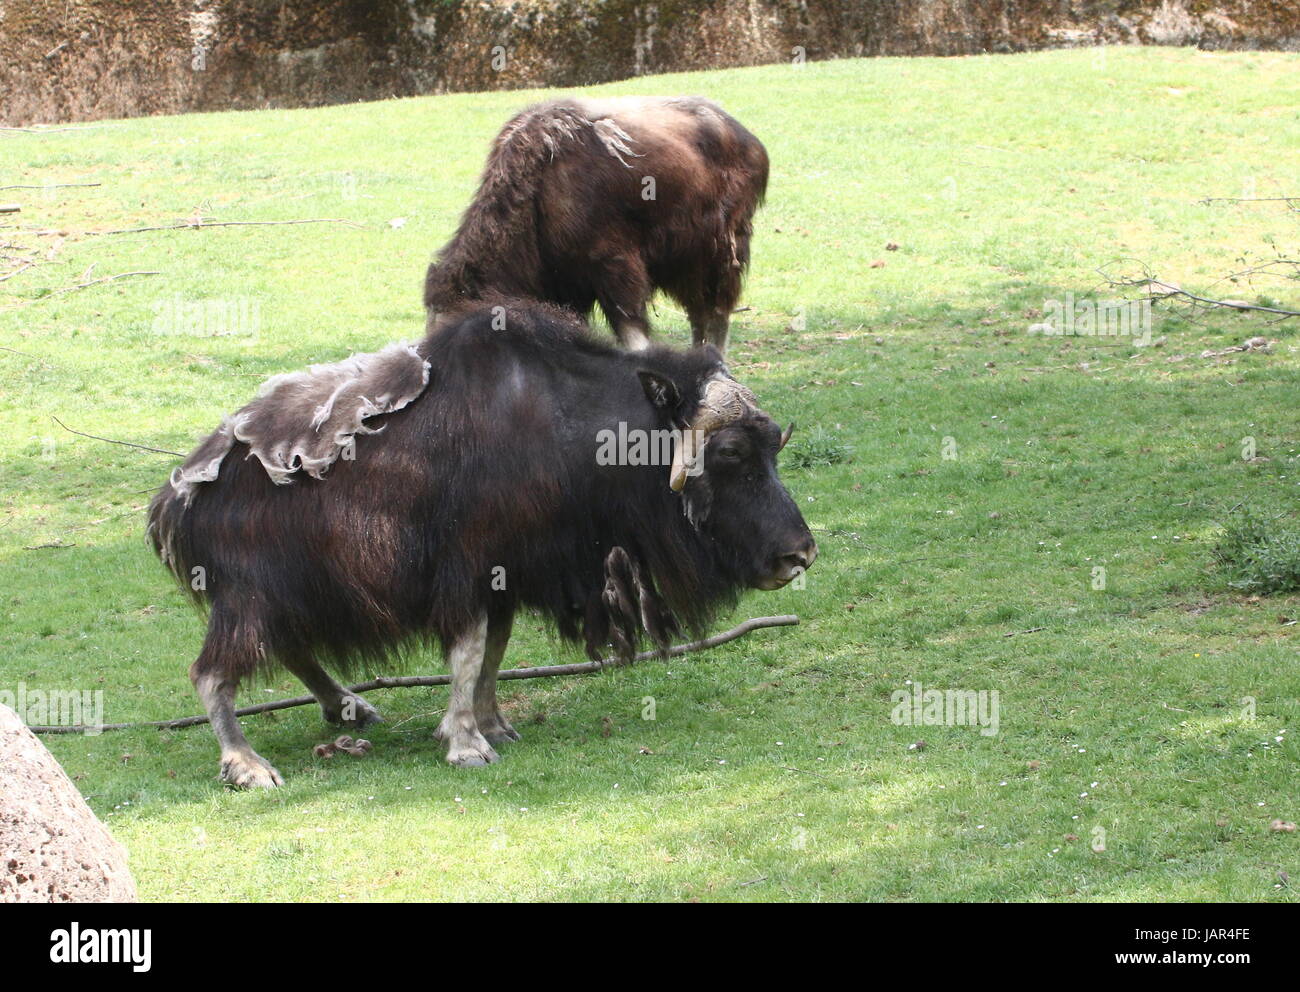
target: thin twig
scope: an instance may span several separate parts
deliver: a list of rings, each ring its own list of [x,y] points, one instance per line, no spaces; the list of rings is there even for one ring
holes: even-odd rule
[[[21,273],[34,266],[35,262],[29,260],[19,266],[10,272],[0,277],[0,282],[5,281]]]
[[[1208,204],[1216,202],[1284,202],[1294,209],[1300,206],[1300,197],[1294,196],[1280,196],[1278,197],[1208,197],[1201,200],[1200,204]]]
[[[272,221],[203,221],[202,219],[182,222],[176,224],[101,231],[83,232],[88,236],[101,236],[161,231],[192,229],[201,229],[215,227],[254,226],[273,226],[330,223],[338,223],[360,228],[364,226],[352,221],[340,218],[309,218]]]
[[[1248,303],[1244,301],[1232,301],[1216,300],[1198,295],[1156,280],[1150,280],[1153,284],[1170,291],[1160,293],[1160,297],[1181,296],[1203,305],[1238,310],[1258,311],[1282,315],[1286,317],[1300,316],[1300,311],[1277,308]]]
[[[70,293],[96,285],[134,276],[146,276],[163,274],[157,270],[139,270],[117,274],[83,282],[67,287],[54,290],[45,296],[6,308],[10,310],[37,304],[61,294]]]
[[[1220,308],[1244,311],[1254,311],[1277,314],[1283,319],[1300,316],[1300,311],[1271,307],[1234,300],[1218,300],[1198,295],[1155,277],[1147,265],[1139,262],[1143,275],[1143,279],[1129,279],[1112,276],[1103,269],[1097,270],[1111,289],[1142,288],[1148,298],[1153,301],[1182,297],[1204,307]]]
[[[1041,631],[1048,628],[1041,626],[1039,627],[1032,628],[1025,630],[1008,632],[1003,635],[1005,637],[1009,637],[1016,636],[1020,634],[1027,634]]]
[[[73,127],[16,127],[10,126],[0,127],[0,132],[17,132],[42,134],[47,133],[70,131],[81,131],[105,127],[105,124],[87,124]]]
[[[798,625],[799,619],[795,614],[748,619],[730,630],[696,641],[672,646],[664,652],[653,650],[640,652],[629,660],[610,658],[584,663],[511,669],[499,672],[498,681],[593,673],[608,668],[621,667],[654,658],[673,657],[718,646],[761,628]],[[162,729],[177,729],[208,723],[210,718],[205,715],[162,721],[102,725],[98,727],[74,726],[29,726],[32,732],[42,734],[80,733],[87,730],[104,731],[152,727]],[[450,675],[431,676],[382,677],[348,687],[347,692],[362,693],[378,689],[419,687],[447,685],[452,680]],[[314,696],[307,695],[263,703],[235,710],[235,716],[240,717],[307,705],[317,701]]]
[[[131,442],[113,439],[86,433],[67,427],[58,417],[52,416],[52,418],[59,426],[73,434],[105,442],[126,446],[157,453],[170,455],[181,458],[185,458],[185,454]]]
[[[92,182],[88,183],[69,183],[34,185],[12,185],[0,186],[0,190],[21,189],[34,189],[38,190],[49,189],[81,187],[98,187],[103,184],[99,182]]]

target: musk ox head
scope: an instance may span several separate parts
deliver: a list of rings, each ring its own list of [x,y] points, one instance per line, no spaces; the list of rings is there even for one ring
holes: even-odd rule
[[[742,585],[765,590],[781,588],[812,565],[818,548],[800,511],[777,475],[777,455],[790,438],[794,424],[783,431],[759,406],[753,392],[730,376],[719,354],[714,372],[699,386],[697,403],[683,402],[682,391],[669,379],[646,369],[639,374],[649,400],[670,415],[679,432],[667,484],[681,496],[683,512],[699,532],[712,540],[719,554]]]

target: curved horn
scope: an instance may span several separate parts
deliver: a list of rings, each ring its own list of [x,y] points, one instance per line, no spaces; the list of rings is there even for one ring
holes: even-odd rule
[[[682,431],[681,438],[675,450],[670,475],[670,488],[675,492],[681,492],[710,435],[742,418],[748,410],[757,409],[757,400],[749,389],[733,379],[719,375],[707,383],[700,403],[690,421]]]
[[[796,425],[794,421],[791,421],[788,427],[782,432],[778,448],[778,451],[782,450],[788,443],[792,435]]]

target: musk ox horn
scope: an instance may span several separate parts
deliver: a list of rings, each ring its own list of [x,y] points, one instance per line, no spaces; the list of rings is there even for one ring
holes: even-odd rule
[[[782,450],[788,443],[795,429],[796,424],[792,420],[788,427],[782,432],[778,448],[778,451]]]
[[[670,477],[670,488],[675,492],[681,491],[705,444],[712,434],[741,419],[747,411],[758,409],[756,397],[749,389],[728,376],[721,374],[708,381],[696,411],[682,432],[680,441],[675,449]]]

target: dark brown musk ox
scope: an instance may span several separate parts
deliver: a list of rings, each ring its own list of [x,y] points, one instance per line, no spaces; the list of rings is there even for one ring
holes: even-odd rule
[[[682,630],[699,631],[745,588],[778,589],[811,565],[818,551],[804,519],[777,476],[776,455],[788,439],[712,349],[626,351],[596,340],[573,314],[550,305],[501,300],[451,314],[422,341],[276,378],[197,448],[151,501],[147,529],[154,548],[185,589],[209,611],[206,639],[189,672],[221,746],[221,778],[237,786],[276,786],[281,775],[248,744],[234,711],[241,680],[281,665],[305,682],[329,720],[360,727],[379,718],[372,706],[327,675],[371,668],[420,643],[441,646],[452,671],[449,706],[437,732],[455,766],[498,761],[494,746],[519,737],[496,706],[496,678],[518,609],[532,608],[597,658],[608,649],[627,657],[644,635],[661,647]]]
[[[623,346],[632,350],[648,346],[647,305],[656,289],[662,290],[686,309],[696,346],[708,342],[725,354],[730,321],[750,257],[752,218],[765,193],[770,165],[763,143],[714,103],[699,97],[566,99],[531,106],[509,121],[495,139],[477,192],[454,235],[427,270],[424,297],[430,327],[465,301],[496,293],[553,302],[586,316],[598,303]]]

